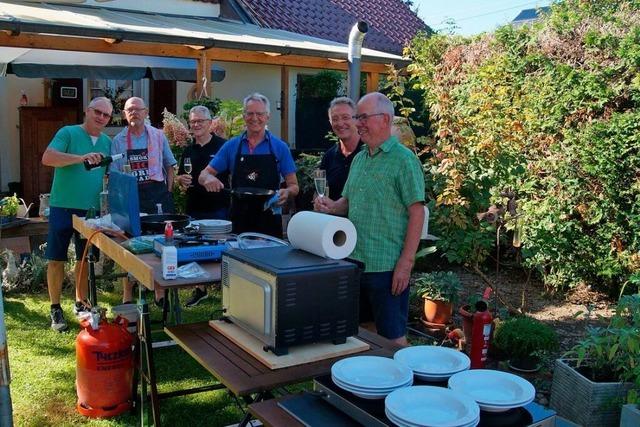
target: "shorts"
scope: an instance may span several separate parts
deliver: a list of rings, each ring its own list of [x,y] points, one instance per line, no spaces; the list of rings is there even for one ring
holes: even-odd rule
[[[82,256],[87,240],[82,238],[78,232],[73,229],[72,220],[72,215],[85,216],[87,211],[86,210],[55,207],[50,207],[47,243],[45,254],[45,258],[55,261],[68,261],[67,253],[72,235],[74,239],[76,260],[80,260]]]
[[[360,323],[374,321],[378,334],[389,339],[396,339],[405,336],[407,328],[408,311],[409,303],[409,287],[401,294],[397,296],[391,295],[391,287],[393,275],[393,271],[386,272],[363,273],[361,278],[360,293]]]

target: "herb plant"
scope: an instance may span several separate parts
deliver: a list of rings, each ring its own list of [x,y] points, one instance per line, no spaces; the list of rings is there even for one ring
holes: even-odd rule
[[[450,271],[445,272],[435,272],[423,274],[416,278],[413,287],[416,294],[421,297],[437,301],[449,302],[455,304],[458,300],[459,295],[461,288],[461,283],[457,275]]]

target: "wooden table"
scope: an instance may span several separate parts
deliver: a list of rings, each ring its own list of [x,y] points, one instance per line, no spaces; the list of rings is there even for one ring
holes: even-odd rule
[[[39,247],[42,243],[46,242],[46,238],[48,233],[48,218],[35,217],[33,218],[18,218],[12,223],[3,224],[0,228],[0,249],[9,249],[20,254],[23,253],[30,253]]]
[[[278,402],[292,398],[296,395],[290,395],[268,400],[251,404],[248,408],[252,415],[262,422],[265,427],[304,427],[304,425],[282,408],[278,406]]]
[[[237,396],[244,397],[247,403],[259,402],[270,396],[271,391],[280,387],[310,380],[316,377],[330,373],[331,366],[338,360],[348,356],[343,356],[276,370],[271,370],[215,329],[209,326],[208,322],[165,327],[165,330],[174,340],[227,388]],[[390,357],[401,347],[385,338],[364,329],[360,328],[357,337],[370,345],[370,350],[357,354],[362,355],[383,356]],[[250,420],[249,412],[240,425],[244,425]]]

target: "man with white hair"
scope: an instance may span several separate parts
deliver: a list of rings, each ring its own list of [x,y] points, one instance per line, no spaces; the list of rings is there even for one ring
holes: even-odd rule
[[[350,257],[366,264],[361,281],[360,319],[363,324],[374,319],[377,332],[401,345],[408,345],[405,335],[408,315],[409,281],[424,219],[425,186],[422,166],[414,153],[402,145],[395,136],[391,136],[394,113],[393,103],[384,95],[376,92],[365,95],[358,103],[355,117],[357,128],[364,145],[353,161],[341,198],[335,201],[325,197],[315,198],[315,209],[325,213],[347,215],[356,227],[358,237],[355,250]]]
[[[69,329],[60,304],[64,274],[64,267],[71,238],[73,235],[75,244],[76,260],[80,260],[86,243],[73,228],[72,221],[73,214],[84,217],[90,208],[99,209],[99,195],[102,189],[102,179],[105,173],[105,167],[97,167],[87,171],[83,163],[97,164],[106,156],[110,154],[111,141],[102,131],[109,122],[113,108],[109,98],[99,97],[92,100],[85,111],[85,119],[81,125],[65,126],[58,131],[43,154],[42,165],[55,167],[50,197],[49,225],[45,257],[49,260],[47,266],[47,283],[51,304],[51,328],[59,333]],[[87,285],[88,279],[86,268],[82,277],[78,277],[80,265],[79,261],[76,265],[76,302],[74,308],[76,314],[86,310]]]
[[[246,129],[242,135],[232,138],[226,142],[215,157],[199,176],[199,183],[209,191],[219,192],[226,186],[217,175],[228,171],[231,176],[231,184],[233,189],[250,187],[255,190],[270,190],[278,193],[277,205],[283,205],[290,198],[298,194],[299,189],[296,174],[296,168],[288,145],[265,129],[270,116],[270,102],[263,94],[253,93],[243,100],[243,113]],[[234,233],[241,233],[249,231],[262,233],[282,238],[282,216],[271,209],[264,209],[264,198],[248,196],[232,198],[231,211]],[[283,179],[285,183],[285,188],[280,189],[280,184]]]

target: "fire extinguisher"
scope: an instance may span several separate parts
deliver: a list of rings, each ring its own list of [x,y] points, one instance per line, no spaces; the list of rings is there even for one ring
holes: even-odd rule
[[[476,311],[473,317],[472,339],[470,360],[471,358],[471,369],[479,369],[483,368],[487,358],[491,334],[492,324],[492,317],[488,310],[488,306],[486,302],[482,300],[477,302],[475,306]]]
[[[81,320],[82,331],[76,337],[76,354],[77,364],[76,369],[77,409],[80,414],[90,417],[110,417],[118,415],[130,409],[132,404],[132,386],[134,366],[134,361],[132,349],[133,339],[127,328],[128,321],[118,316],[112,324],[105,319],[105,309],[99,313],[92,311],[90,318]]]

